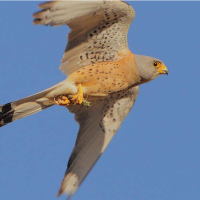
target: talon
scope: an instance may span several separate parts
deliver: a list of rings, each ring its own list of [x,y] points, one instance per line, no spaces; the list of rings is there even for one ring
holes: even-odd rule
[[[66,97],[68,96],[61,95],[63,96],[59,96],[55,98],[54,97],[54,102],[58,105],[62,106],[66,106],[70,104],[70,100]]]
[[[78,93],[70,100],[75,101],[74,104],[74,105],[78,104],[82,104],[83,100],[83,93],[82,89],[81,84],[78,84]]]

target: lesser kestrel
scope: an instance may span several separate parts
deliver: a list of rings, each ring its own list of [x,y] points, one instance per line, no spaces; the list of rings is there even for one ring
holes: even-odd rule
[[[39,5],[40,11],[34,14],[34,24],[57,26],[62,25],[68,25],[71,29],[68,37],[68,41],[60,69],[67,77],[65,80],[50,88],[26,98],[0,106],[0,127],[23,117],[30,115],[54,105],[62,105],[69,109],[69,111],[75,114],[75,118],[80,126],[75,146],[69,159],[66,172],[59,191],[58,196],[64,193],[69,194],[69,198],[73,195],[114,136],[132,107],[138,94],[138,85],[151,81],[161,74],[168,74],[168,70],[161,60],[147,56],[137,55],[130,52],[127,42],[127,34],[130,25],[135,16],[135,10],[128,4],[119,0],[102,0],[80,1],[67,1],[47,2]]]

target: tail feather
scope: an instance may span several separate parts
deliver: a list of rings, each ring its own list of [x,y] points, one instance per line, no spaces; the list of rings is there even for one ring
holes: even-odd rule
[[[44,97],[53,90],[56,88],[54,87],[48,89],[33,95],[10,103],[5,104],[0,106],[0,127],[1,127],[9,123],[21,118],[28,116],[45,109],[55,104],[53,103],[55,102],[48,100],[50,99]]]

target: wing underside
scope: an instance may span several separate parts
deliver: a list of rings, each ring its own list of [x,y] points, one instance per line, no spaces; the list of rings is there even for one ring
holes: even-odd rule
[[[118,53],[128,49],[127,38],[128,29],[135,15],[134,9],[128,4],[119,0],[112,1],[112,0],[75,1],[68,1],[70,0],[62,2],[57,1],[55,2],[49,2],[42,4],[38,7],[43,9],[33,15],[35,24],[50,25],[52,26],[67,25],[71,28],[71,30],[68,36],[68,41],[60,69],[64,74],[68,75],[77,70],[85,66],[104,61],[114,61],[119,59]]]
[[[75,146],[73,150],[70,158],[68,162],[67,170],[59,191],[58,196],[63,193],[69,194],[70,198],[76,191],[84,179],[98,159],[104,151],[117,131],[121,125],[124,119],[127,115],[131,109],[134,103],[137,96],[139,89],[136,87],[126,91],[122,91],[119,93],[109,95],[106,97],[88,99],[91,101],[91,107],[72,106],[68,106],[69,111],[75,114],[75,118],[80,126]]]

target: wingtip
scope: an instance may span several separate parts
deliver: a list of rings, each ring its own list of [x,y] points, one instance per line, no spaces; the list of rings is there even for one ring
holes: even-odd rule
[[[35,18],[39,18],[39,14],[41,11],[37,12],[36,12],[32,14],[32,17]]]
[[[38,5],[38,8],[41,9],[45,9],[49,7],[48,4],[51,2],[47,1],[49,2],[45,2]]]
[[[64,194],[63,193],[63,190],[60,188],[57,194],[57,198],[61,196],[60,195]],[[69,200],[70,200],[73,194],[69,194],[68,198],[66,199]]]
[[[41,19],[34,19],[33,22],[34,25],[38,25],[42,24]]]
[[[69,195],[67,199],[68,200],[70,200],[72,196],[73,195]]]
[[[41,24],[41,21],[40,12],[37,12],[33,14],[32,17],[34,18],[33,23],[35,25]]]
[[[58,197],[64,192],[60,189],[62,188],[60,188],[57,194],[57,198]]]
[[[55,3],[60,2],[58,1],[49,1],[42,3],[38,5],[39,10],[40,9],[45,9],[43,10],[51,8]]]
[[[49,9],[51,9],[51,8],[54,4],[56,2],[45,2],[41,4],[37,7],[40,9],[43,9],[39,11],[34,13],[32,16],[34,18],[33,23],[33,24],[37,25],[44,24],[45,18],[49,13]]]

